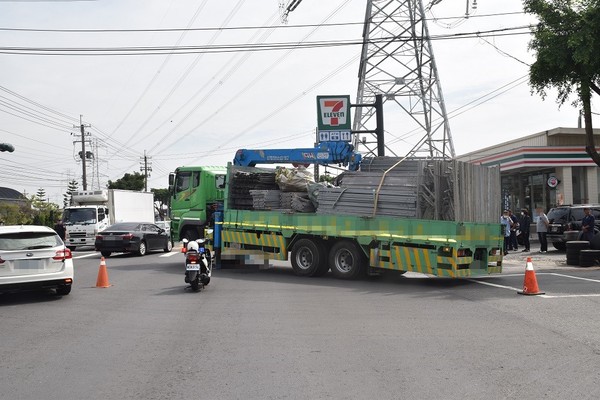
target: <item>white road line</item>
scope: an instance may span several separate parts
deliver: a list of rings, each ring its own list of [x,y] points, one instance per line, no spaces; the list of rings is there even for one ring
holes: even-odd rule
[[[160,257],[171,257],[178,254],[182,254],[182,253],[175,251],[171,251],[173,252],[165,253],[159,256]]]
[[[518,291],[522,290],[522,288],[516,288],[508,286],[490,283],[491,282],[480,281],[473,279],[466,279],[469,281],[480,284],[494,287]]]
[[[567,275],[558,273],[549,273],[552,275],[564,277],[568,278],[581,280],[593,282],[600,283],[600,280],[593,279],[580,277]]]
[[[579,295],[539,295],[539,297],[546,298],[569,298],[588,297],[600,297],[600,294],[583,294]]]
[[[90,253],[89,254],[79,255],[72,258],[76,259],[85,258],[98,255],[100,253]]]
[[[556,298],[569,298],[592,297],[600,297],[600,294],[584,294],[562,295],[548,295],[547,294],[535,296],[549,299]],[[521,291],[521,288],[516,288],[508,286],[491,283],[474,279],[466,279],[469,281],[480,284],[494,287],[516,291]],[[600,283],[600,280],[593,279],[580,277],[557,273],[540,273],[536,275],[552,275],[556,276],[587,281],[592,282]],[[510,276],[521,276],[524,274],[513,274],[509,275],[502,275],[503,277]]]

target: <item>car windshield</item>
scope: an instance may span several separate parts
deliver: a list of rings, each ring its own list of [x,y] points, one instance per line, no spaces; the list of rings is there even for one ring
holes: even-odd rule
[[[583,219],[585,215],[584,209],[582,208],[574,208],[571,210],[571,214],[570,219],[573,221],[579,221]]]
[[[11,250],[26,250],[46,248],[50,248],[62,245],[59,236],[51,232],[20,232],[16,233],[9,233],[0,235],[0,250],[10,251]]]
[[[107,228],[107,231],[135,231],[140,230],[140,224],[136,223],[117,223]]]
[[[558,221],[563,220],[563,221],[567,220],[567,218],[569,210],[568,208],[555,208],[550,210],[547,216],[550,221]]]
[[[96,208],[81,208],[79,209],[65,209],[63,219],[65,225],[82,224],[96,224]]]

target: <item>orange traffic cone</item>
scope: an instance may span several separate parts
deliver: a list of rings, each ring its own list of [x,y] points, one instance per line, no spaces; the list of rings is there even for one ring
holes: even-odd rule
[[[531,257],[528,257],[527,260],[524,281],[523,287],[523,291],[519,291],[518,294],[529,295],[541,295],[546,293],[540,291],[538,286],[536,277],[532,262]]]
[[[96,287],[105,288],[109,287],[111,286],[109,282],[105,259],[104,257],[101,257],[101,261],[98,273]]]

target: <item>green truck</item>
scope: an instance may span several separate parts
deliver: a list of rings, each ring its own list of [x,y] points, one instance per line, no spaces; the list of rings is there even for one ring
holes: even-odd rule
[[[193,239],[202,236],[206,227],[213,227],[215,235],[213,242],[218,248],[220,255],[258,254],[266,259],[289,260],[296,275],[304,276],[320,276],[330,271],[335,278],[353,279],[365,274],[376,275],[385,270],[418,272],[432,276],[456,278],[502,273],[502,237],[500,223],[459,222],[373,214],[368,216],[357,211],[360,200],[353,200],[358,206],[341,209],[330,208],[324,212],[319,205],[315,210],[297,210],[265,201],[265,195],[278,196],[273,185],[277,169],[248,167],[230,164],[226,167],[180,167],[170,176],[172,233],[175,242],[184,238]],[[348,193],[345,188],[338,193]]]

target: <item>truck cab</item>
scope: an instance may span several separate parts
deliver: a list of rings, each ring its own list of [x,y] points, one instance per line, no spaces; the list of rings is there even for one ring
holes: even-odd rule
[[[173,241],[180,241],[185,238],[189,240],[194,240],[204,236],[204,229],[213,224],[213,213],[223,205],[225,189],[226,167],[212,166],[184,166],[169,175],[171,235]]]

